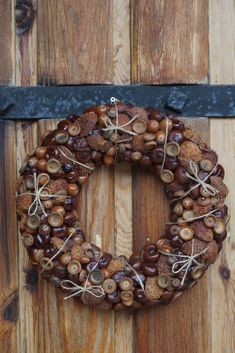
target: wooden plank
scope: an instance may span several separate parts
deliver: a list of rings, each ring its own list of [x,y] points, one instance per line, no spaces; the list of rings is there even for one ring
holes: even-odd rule
[[[115,226],[115,230],[114,234],[115,240],[115,255],[124,255],[128,258],[132,252],[133,237],[132,228],[132,175],[131,166],[125,163],[114,166],[114,192],[115,192],[113,208],[114,208]],[[130,84],[130,12],[129,1],[125,0],[113,1],[114,8],[113,13],[114,22],[113,29],[114,63],[114,84]],[[115,315],[115,353],[133,353],[133,315],[126,312],[117,312]]]
[[[15,163],[16,157],[15,132],[15,122],[4,122],[0,121],[0,139],[1,141],[0,154],[0,232],[1,236],[0,241],[0,269],[1,273],[0,280],[0,340],[1,352],[5,353],[9,352],[18,353],[18,344],[17,340],[18,334],[18,326],[19,312],[18,308],[19,302],[18,279],[18,246],[17,235],[16,214],[15,197],[16,177],[16,167]]]
[[[1,24],[0,31],[0,51],[1,55],[0,66],[0,85],[7,84],[11,84],[13,77],[13,69],[12,56],[11,47],[13,43],[13,25],[11,19],[12,6],[11,1],[3,0],[0,3]]]
[[[234,329],[235,315],[234,307],[235,301],[235,246],[233,234],[233,230],[235,226],[235,190],[233,177],[235,170],[235,148],[234,144],[235,124],[235,119],[229,119],[225,121],[221,119],[214,119],[210,121],[211,125],[211,144],[218,152],[220,160],[225,169],[225,181],[229,189],[229,196],[227,202],[231,219],[228,235],[230,236],[225,240],[221,256],[211,270],[210,287],[210,300],[211,316],[212,338],[212,349],[213,353],[217,353],[221,352],[228,353],[235,353],[235,347]],[[234,53],[235,31],[235,4],[233,0],[210,0],[209,13],[209,26],[210,30],[209,34],[210,42],[210,81],[214,84],[235,84],[235,70]],[[215,20],[219,18],[219,21]]]
[[[0,297],[0,342],[1,352],[6,353],[10,352],[14,353],[18,352],[19,311],[18,271],[18,250],[17,229],[15,199],[16,175],[16,167],[15,122],[0,121],[0,139],[1,143],[0,148],[0,226]],[[0,1],[1,22],[0,31],[0,51],[1,55],[0,66],[0,84],[8,84],[12,83],[13,77],[13,57],[11,49],[13,34],[13,27],[11,19],[11,13],[12,9],[11,2],[7,1]]]
[[[157,83],[195,83],[207,81],[208,67],[208,0],[178,0],[174,1],[162,0],[138,0],[132,2],[132,79],[134,82]]]
[[[207,353],[211,352],[210,343],[207,338],[210,336],[210,329],[208,323],[208,286],[207,277],[205,277],[192,289],[185,293],[172,304],[167,306],[152,308],[137,312],[135,316],[135,352],[140,353],[148,352],[151,353],[158,353],[177,352],[184,353],[188,352],[195,353]],[[134,248],[137,253],[145,243],[145,237],[149,237],[153,242],[160,238],[163,231],[163,227],[168,215],[168,204],[162,186],[158,180],[152,175],[146,172],[135,170],[133,181],[133,218],[135,221],[133,225],[134,239]],[[205,141],[209,142],[209,133],[208,120],[204,118],[198,119],[187,119],[186,124],[200,131]]]
[[[38,27],[38,49],[39,55],[38,59],[39,77],[39,82],[43,84],[51,84],[104,83],[110,83],[113,79],[113,62],[112,39],[112,1],[106,0],[101,1],[91,0],[86,1],[66,0],[51,0],[38,3],[38,20],[40,24]]]

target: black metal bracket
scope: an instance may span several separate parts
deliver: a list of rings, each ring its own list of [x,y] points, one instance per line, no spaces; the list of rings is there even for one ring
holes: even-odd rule
[[[176,115],[190,117],[235,117],[235,85],[147,85],[127,85],[123,86],[113,85],[77,85],[75,86],[48,86],[26,87],[20,87],[0,86],[0,119],[23,120],[55,118],[64,118],[70,113],[80,114],[85,108],[93,105],[97,105],[109,102],[110,98],[113,96],[120,100],[138,105],[142,107],[156,107],[166,110],[174,111]]]

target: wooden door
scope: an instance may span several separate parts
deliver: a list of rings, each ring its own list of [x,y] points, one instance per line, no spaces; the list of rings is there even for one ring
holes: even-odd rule
[[[37,0],[18,0],[16,9],[13,0],[0,0],[0,84],[21,85],[44,85],[96,83],[113,83],[118,84],[141,83],[151,84],[186,83],[235,84],[235,75],[234,45],[235,41],[235,0]],[[80,353],[84,352],[129,353],[235,353],[234,327],[235,281],[235,246],[233,234],[235,223],[235,188],[233,178],[235,171],[235,147],[234,143],[235,119],[186,119],[188,125],[196,126],[217,151],[226,169],[226,182],[230,190],[229,204],[231,217],[231,236],[225,241],[224,249],[220,258],[198,285],[186,293],[171,305],[133,313],[102,313],[88,309],[72,300],[64,302],[63,295],[42,280],[35,284],[32,277],[30,288],[25,285],[25,270],[28,266],[28,259],[17,233],[14,193],[18,170],[26,154],[39,144],[42,135],[46,130],[55,128],[57,121],[25,122],[23,116],[21,121],[0,120],[0,343],[1,353]],[[87,188],[82,191],[79,211],[83,225],[93,242],[97,233],[101,235],[103,248],[119,254],[130,254],[131,250],[139,248],[149,236],[153,241],[159,237],[168,211],[161,186],[150,175],[125,165],[119,165],[112,168],[101,167],[92,177]]]

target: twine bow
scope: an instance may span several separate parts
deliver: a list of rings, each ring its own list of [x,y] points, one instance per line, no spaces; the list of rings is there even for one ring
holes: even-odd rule
[[[87,280],[84,287],[81,286],[77,284],[70,280],[64,280],[62,281],[61,282],[61,287],[66,290],[72,291],[73,293],[68,296],[67,295],[64,299],[66,300],[70,298],[78,295],[82,293],[82,299],[84,298],[84,294],[87,293],[88,293],[97,298],[102,298],[105,294],[104,290],[102,286],[93,286],[87,287]]]
[[[81,286],[77,284],[70,280],[62,280],[60,284],[63,289],[68,290],[74,292],[68,296],[67,295],[64,299],[66,300],[82,293],[82,299],[84,302],[84,297],[85,293],[89,293],[90,294],[96,298],[102,298],[105,294],[103,287],[99,285],[89,286],[88,288],[88,282],[90,274],[91,273],[89,273],[85,282],[84,286]],[[98,265],[99,260],[102,256],[102,254],[101,253],[95,265],[92,269],[93,271]]]
[[[206,267],[206,265],[200,263],[195,259],[197,258],[208,250],[206,248],[202,251],[200,253],[194,254],[194,240],[192,240],[192,248],[191,255],[185,255],[171,254],[159,251],[164,255],[169,256],[175,257],[180,259],[172,265],[172,272],[173,274],[177,274],[181,272],[181,271],[185,269],[185,272],[181,282],[181,286],[183,286],[184,282],[190,267],[191,267],[192,264],[195,264],[201,267]]]
[[[218,192],[218,190],[214,187],[206,182],[207,180],[211,175],[214,171],[217,166],[218,162],[209,174],[202,180],[199,178],[198,173],[197,165],[191,160],[190,161],[190,169],[192,172],[194,176],[192,176],[188,173],[187,172],[187,176],[192,180],[197,182],[197,184],[192,187],[189,192],[201,185],[204,191],[208,193],[212,196],[215,196]]]
[[[18,194],[17,197],[24,195],[30,195],[34,196],[34,199],[28,209],[28,216],[32,216],[36,214],[40,207],[45,216],[46,214],[45,209],[42,202],[41,198],[46,196],[48,198],[54,198],[62,196],[61,194],[43,194],[43,190],[44,191],[46,186],[49,182],[49,178],[47,174],[46,173],[42,173],[37,176],[35,172],[33,175],[34,179],[34,192],[29,192]],[[39,178],[46,175],[47,179],[41,187],[39,187]]]
[[[138,118],[138,114],[134,116],[131,120],[126,123],[122,125],[119,125],[119,121],[117,104],[118,100],[114,97],[111,97],[110,101],[112,102],[110,103],[114,103],[115,109],[115,119],[116,117],[115,124],[114,124],[108,116],[105,120],[105,122],[106,128],[101,129],[104,131],[115,131],[116,134],[119,131],[124,132],[130,135],[137,135],[135,132],[127,130],[124,128],[127,126],[137,119]]]

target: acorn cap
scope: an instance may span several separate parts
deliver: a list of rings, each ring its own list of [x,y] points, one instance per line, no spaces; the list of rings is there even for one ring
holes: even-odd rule
[[[210,215],[209,215],[205,217],[204,218],[203,220],[206,227],[209,228],[213,228],[215,226],[217,218],[216,220],[216,217],[212,214]]]
[[[138,161],[142,158],[142,154],[141,153],[136,151],[137,152],[133,152],[131,155],[131,160],[134,161]]]
[[[218,235],[224,234],[222,233],[226,230],[226,226],[225,223],[223,219],[217,219],[213,228],[214,233]]]
[[[41,223],[41,220],[39,216],[35,214],[35,215],[28,216],[26,222],[26,223],[28,227],[29,228],[35,230],[39,228]]]
[[[145,143],[145,148],[146,150],[150,150],[156,148],[157,146],[157,142],[155,141],[149,141]]]
[[[147,129],[147,125],[145,121],[140,119],[136,119],[132,124],[132,130],[139,135],[145,133]]]
[[[188,241],[186,240],[191,240],[193,238],[194,232],[192,228],[192,227],[185,225],[186,226],[181,226],[179,230],[179,235],[183,240]]]
[[[79,134],[81,131],[81,127],[77,124],[71,124],[67,127],[67,131],[70,136],[74,137],[78,135],[79,135]]]
[[[67,269],[68,271],[71,275],[75,275],[79,274],[82,268],[81,263],[79,261],[73,260],[67,265]]]
[[[195,217],[195,215],[193,211],[191,210],[184,210],[182,214],[182,216],[183,220],[187,221]]]
[[[23,243],[26,248],[31,247],[34,243],[34,238],[31,234],[24,232],[23,234],[22,232],[21,238]]]
[[[162,274],[158,276],[157,279],[157,283],[160,288],[164,289],[168,287],[170,283],[170,278],[169,276],[165,274]]]
[[[99,285],[103,283],[104,281],[104,274],[101,270],[97,269],[95,269],[91,271],[89,275],[89,280],[90,280],[92,284],[97,285]]]
[[[50,258],[44,257],[42,258],[41,258],[40,262],[39,262],[42,269],[46,271],[49,271],[53,269],[54,265],[53,261]]]
[[[174,180],[174,175],[172,171],[167,169],[165,169],[161,171],[160,174],[160,178],[164,183],[169,184]]]
[[[117,284],[116,283],[113,279],[109,278],[108,278],[106,279],[105,279],[102,285],[103,288],[105,293],[107,294],[111,294],[115,292],[117,288]]]
[[[57,143],[58,144],[64,144],[68,141],[69,137],[68,133],[64,130],[60,130],[56,132],[55,136],[55,140]]]
[[[190,273],[192,278],[192,279],[197,280],[202,277],[205,271],[205,267],[204,269],[202,266],[197,266],[193,268]]]
[[[179,278],[175,277],[176,278],[172,278],[172,283],[173,287],[177,289],[180,288],[181,284],[181,282]]]
[[[131,278],[127,277],[122,277],[124,278],[121,278],[119,285],[121,289],[121,290],[126,291],[130,291],[133,287],[133,282]]]
[[[133,303],[133,292],[131,291],[127,291],[128,290],[124,291],[121,291],[120,295],[122,302],[125,306],[131,306]]]
[[[214,167],[213,161],[211,159],[207,158],[203,158],[202,160],[201,158],[199,165],[200,163],[200,167],[203,171],[208,172],[212,171],[212,170]]]
[[[60,171],[61,167],[60,161],[56,159],[52,159],[54,158],[50,159],[49,159],[46,164],[46,168],[49,173],[54,174],[58,173]]]
[[[180,151],[180,147],[178,143],[174,142],[169,142],[168,144],[167,142],[166,149],[166,154],[171,157],[177,157],[179,155]]]
[[[53,213],[49,214],[49,215],[47,219],[50,226],[55,227],[61,227],[59,226],[63,225],[63,216],[59,213]]]

